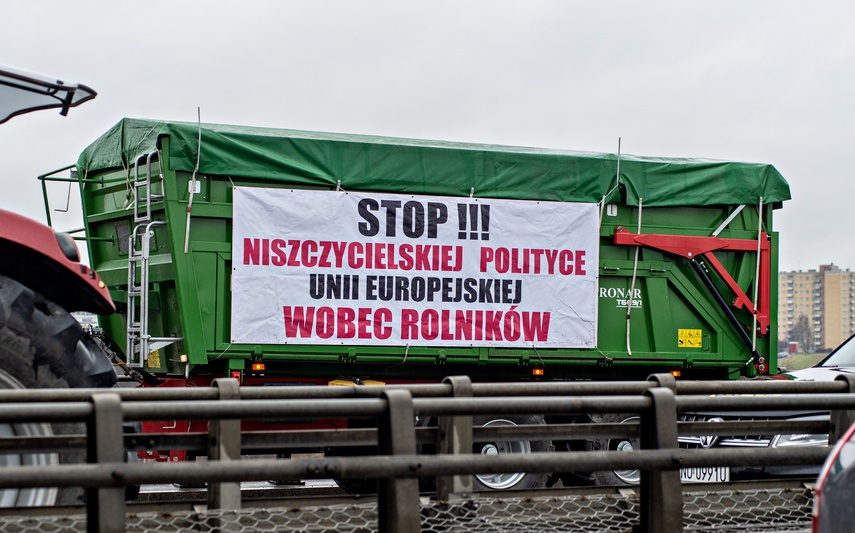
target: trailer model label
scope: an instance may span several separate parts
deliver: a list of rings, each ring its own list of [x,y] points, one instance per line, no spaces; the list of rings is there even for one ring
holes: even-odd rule
[[[276,189],[235,188],[233,207],[232,342],[260,344],[325,344],[483,346],[512,347],[528,346],[589,348],[596,345],[597,317],[598,213],[596,204],[568,203]]]

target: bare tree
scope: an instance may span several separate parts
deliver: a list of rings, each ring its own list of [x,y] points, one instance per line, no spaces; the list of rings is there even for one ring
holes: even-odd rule
[[[790,339],[797,342],[801,353],[807,353],[813,350],[813,337],[810,320],[807,315],[800,315],[790,332]]]

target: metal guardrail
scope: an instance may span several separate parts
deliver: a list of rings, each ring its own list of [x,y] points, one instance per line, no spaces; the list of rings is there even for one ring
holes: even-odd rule
[[[801,465],[822,463],[827,448],[700,450],[677,448],[678,427],[680,435],[760,434],[775,431],[829,432],[832,443],[855,418],[855,380],[824,382],[737,381],[731,382],[678,382],[668,375],[655,375],[647,382],[564,382],[496,384],[471,384],[467,377],[448,377],[443,384],[373,387],[240,387],[234,379],[217,380],[210,389],[148,389],[0,391],[0,423],[85,421],[86,436],[0,438],[2,453],[87,449],[89,464],[4,467],[0,488],[85,487],[88,532],[126,531],[125,486],[158,483],[207,483],[207,509],[236,512],[241,509],[240,482],[274,479],[379,479],[375,531],[405,533],[422,530],[425,513],[420,507],[419,478],[437,478],[436,502],[461,502],[472,498],[473,474],[528,472],[587,472],[618,469],[641,469],[636,531],[669,533],[683,531],[684,506],[679,471],[680,467]],[[642,450],[630,452],[541,453],[497,455],[472,455],[472,443],[492,439],[585,439],[612,436],[639,437]],[[639,424],[569,424],[472,428],[472,416],[480,414],[577,414],[638,412]],[[751,422],[749,427],[737,423],[677,423],[680,413],[705,411],[788,410],[830,410],[830,422]],[[241,419],[334,418],[358,417],[375,419],[377,429],[240,433]],[[241,460],[242,455],[295,447],[344,445],[375,444],[378,456]],[[209,419],[207,435],[123,435],[123,421]],[[178,446],[206,453],[208,462],[166,463],[124,463],[126,450],[154,450]],[[416,428],[415,416],[431,416],[438,420],[436,428]],[[418,443],[435,443],[436,455],[418,455]]]

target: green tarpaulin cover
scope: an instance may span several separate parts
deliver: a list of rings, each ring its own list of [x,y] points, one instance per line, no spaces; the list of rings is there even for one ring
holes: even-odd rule
[[[772,165],[698,159],[620,156],[620,187],[616,187],[617,155],[558,150],[461,143],[225,125],[202,124],[199,173],[280,181],[287,184],[336,187],[339,183],[343,189],[438,195],[486,197],[560,201],[599,202],[608,194],[608,201],[638,205],[640,198],[645,206],[756,205],[762,196],[765,205],[791,199],[788,183]],[[162,138],[170,137],[168,158],[173,170],[193,171],[197,163],[199,124],[137,119],[123,119],[83,151],[77,163],[81,173],[131,166],[136,158],[160,147]]]

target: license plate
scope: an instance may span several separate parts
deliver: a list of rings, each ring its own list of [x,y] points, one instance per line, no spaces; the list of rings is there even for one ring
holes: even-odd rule
[[[722,466],[718,467],[702,467],[684,468],[680,469],[680,475],[682,483],[718,483],[730,481],[730,468],[727,466]]]

